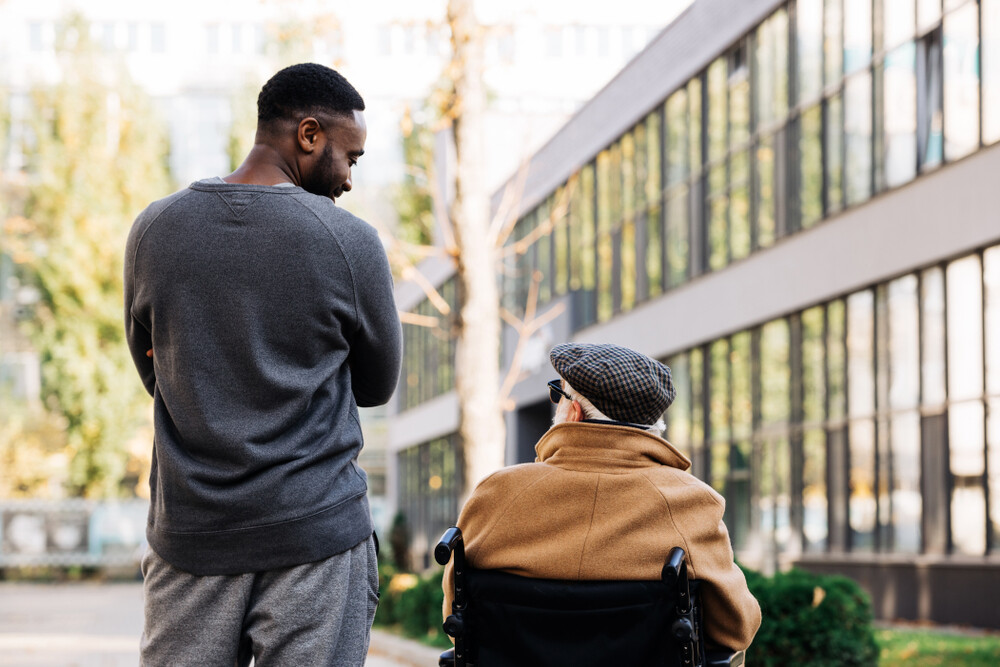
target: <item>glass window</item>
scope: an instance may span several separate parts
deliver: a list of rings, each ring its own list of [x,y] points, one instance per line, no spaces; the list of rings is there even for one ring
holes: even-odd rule
[[[923,31],[931,27],[940,20],[942,12],[942,4],[941,0],[917,0],[917,21],[919,30]]]
[[[882,48],[890,50],[908,40],[913,39],[916,28],[916,17],[914,0],[882,0],[883,4],[881,25],[883,32],[883,39]]]
[[[838,212],[843,206],[844,197],[843,180],[843,150],[844,146],[843,123],[843,104],[841,94],[830,96],[826,103],[826,112],[827,116],[824,139],[824,165],[826,180],[826,210],[828,215]]]
[[[942,57],[941,34],[938,29],[924,36],[917,44],[918,71],[920,74],[917,81],[917,131],[918,153],[921,171],[927,171],[940,165],[943,159],[943,135],[944,129],[943,110]]]
[[[656,205],[649,209],[647,218],[645,222],[646,226],[645,268],[647,280],[647,297],[653,297],[658,295],[662,292],[663,276],[663,242],[662,237],[663,223],[660,206]]]
[[[779,319],[762,326],[760,347],[761,351],[760,373],[761,393],[761,418],[764,424],[786,424],[790,419],[789,352],[789,334],[787,320]]]
[[[714,162],[724,158],[728,146],[727,123],[728,100],[727,95],[727,64],[725,58],[718,58],[709,66],[707,74],[708,110],[707,126],[708,138],[708,162]]]
[[[756,149],[756,158],[754,162],[755,174],[755,210],[756,220],[755,231],[756,237],[754,245],[758,248],[768,247],[774,243],[776,236],[776,230],[775,165],[774,136],[765,136],[760,139]]]
[[[829,85],[840,81],[843,75],[843,13],[842,0],[825,0],[824,37],[824,58],[825,84]]]
[[[652,205],[660,202],[662,195],[661,150],[662,140],[661,113],[655,112],[648,115],[645,124],[645,181],[639,186],[644,188],[646,204]]]
[[[730,421],[729,358],[729,345],[727,339],[721,339],[714,342],[710,347],[710,360],[711,376],[709,385],[710,397],[710,412],[709,417],[711,432],[711,439],[716,442],[723,441],[727,442],[726,452],[728,457],[728,442],[730,438]]]
[[[824,338],[824,310],[822,306],[804,311],[801,316],[802,330],[802,371],[803,419],[804,423],[819,424],[825,419],[825,402],[826,388]]]
[[[983,122],[982,132],[984,144],[991,144],[1000,139],[1000,0],[981,0],[982,66]]]
[[[729,95],[729,141],[730,149],[736,149],[742,147],[748,142],[750,135],[750,90],[749,71],[746,60],[746,42],[742,43],[730,52],[728,57],[729,65],[728,77]]]
[[[964,156],[979,148],[979,110],[978,7],[974,2],[945,16],[943,24],[944,120],[945,158],[950,161]]]
[[[872,102],[871,73],[866,70],[847,79],[844,92],[844,98],[846,161],[845,189],[847,203],[852,205],[866,201],[871,195],[872,159]]]
[[[830,302],[827,308],[827,334],[826,343],[827,365],[827,382],[829,406],[829,416],[830,420],[843,418],[846,414],[846,373],[845,356],[846,310],[843,300]]]
[[[916,175],[917,161],[916,128],[917,121],[916,48],[912,41],[886,54],[883,73],[884,88],[882,125],[884,133],[884,182],[889,187],[896,187],[913,179]]]
[[[533,249],[535,258],[533,264],[533,268],[538,270],[538,275],[540,280],[538,298],[540,304],[547,303],[551,297],[551,288],[554,278],[552,267],[552,234],[546,230],[551,230],[552,199],[551,197],[540,205],[537,211],[537,230]]]
[[[951,400],[959,400],[981,396],[983,388],[982,287],[981,269],[978,256],[972,256],[950,263],[946,272],[947,295],[947,311],[948,395]]]
[[[725,267],[728,262],[728,199],[726,189],[726,165],[724,162],[710,168],[708,177],[707,228],[708,252],[708,267],[712,270],[718,270]]]
[[[810,100],[819,95],[823,85],[823,24],[824,4],[823,0],[799,0],[796,6],[797,73],[798,98],[800,102]]]
[[[636,226],[634,220],[628,218],[622,225],[620,248],[621,258],[621,265],[619,274],[621,283],[621,311],[630,311],[636,303],[636,292],[638,278]]]
[[[986,344],[985,348],[986,374],[986,390],[988,394],[1000,396],[1000,246],[995,246],[984,252],[983,259],[985,295],[985,316]]]
[[[701,134],[702,120],[702,87],[700,78],[694,78],[689,82],[687,95],[689,103],[688,126],[689,169],[691,173],[697,174],[701,170],[702,162],[702,138]]]
[[[989,512],[992,528],[990,532],[991,538],[991,551],[1000,551],[1000,399],[993,398],[988,402],[988,412],[989,418],[987,430],[988,446],[988,477],[990,504]]]
[[[730,256],[733,261],[749,256],[751,249],[751,240],[749,194],[750,167],[749,162],[749,155],[747,150],[742,150],[732,154],[730,159],[729,174],[730,181],[729,204],[729,234]]]
[[[874,366],[874,303],[873,294],[869,289],[851,295],[847,301],[847,323],[848,385],[849,415],[854,416],[867,416],[874,412],[875,387]]]
[[[798,145],[799,153],[799,226],[804,229],[812,226],[822,218],[823,210],[823,165],[822,142],[822,112],[820,106],[815,106],[803,112],[799,119],[798,127],[799,131]]]
[[[597,197],[598,201],[597,228],[597,316],[599,321],[605,321],[611,317],[613,311],[612,292],[612,258],[613,254],[612,229],[613,221],[616,211],[612,204],[613,179],[620,176],[620,172],[612,167],[611,149],[601,152],[597,157]]]
[[[894,415],[890,421],[891,464],[887,466],[892,472],[890,496],[893,545],[893,550],[906,553],[919,553],[921,546],[921,533],[922,499],[920,481],[920,414],[914,411]]]
[[[973,555],[982,555],[985,550],[986,509],[983,479],[985,469],[984,416],[983,403],[979,400],[952,404],[949,409],[948,421],[949,437],[948,444],[952,481],[951,512],[952,546],[955,552]]]
[[[668,286],[673,287],[681,284],[686,281],[688,273],[689,253],[689,218],[688,214],[690,193],[687,185],[683,184],[669,191],[666,206],[666,237],[667,279]]]
[[[732,336],[729,348],[731,381],[731,417],[733,438],[738,440],[745,441],[749,439],[752,433],[753,426],[751,377],[751,335],[748,330]]]
[[[828,536],[828,523],[826,469],[827,465],[825,432],[821,429],[807,429],[803,437],[803,489],[802,493],[804,550],[809,553],[821,552],[825,550]]]
[[[690,440],[691,445],[690,454],[694,462],[701,450],[705,437],[704,425],[705,426],[704,416],[705,402],[703,388],[703,355],[701,347],[690,350],[688,357],[688,366],[690,381],[691,405]]]
[[[788,21],[785,10],[778,10],[758,28],[756,43],[756,60],[758,93],[756,97],[757,124],[761,129],[783,120],[787,114],[788,104]]]
[[[916,276],[910,275],[891,282],[888,287],[888,315],[890,370],[888,398],[890,408],[895,409],[915,408],[919,403],[919,308]]]
[[[940,268],[935,267],[924,271],[921,276],[921,396],[923,405],[931,406],[943,404],[946,398],[945,367],[944,274]]]
[[[667,184],[675,184],[688,178],[689,172],[690,149],[688,145],[688,96],[687,89],[680,89],[669,97],[665,105],[665,110],[667,129]]]
[[[568,207],[568,193],[567,186],[562,186],[557,191],[554,197],[553,220],[553,236],[555,269],[554,273],[555,279],[553,288],[555,295],[561,295],[567,292],[569,269],[569,241],[567,211]]]
[[[683,453],[690,456],[691,446],[691,387],[687,354],[680,354],[669,358],[666,363],[671,370],[672,379],[675,387],[675,399],[666,413],[667,435],[670,442]]]
[[[844,71],[848,73],[853,72],[869,64],[871,60],[872,50],[872,0],[844,0],[844,21],[843,25],[844,37]]]
[[[877,503],[875,493],[875,435],[874,422],[869,419],[852,421],[849,428],[849,520],[851,551],[873,551],[877,511]]]

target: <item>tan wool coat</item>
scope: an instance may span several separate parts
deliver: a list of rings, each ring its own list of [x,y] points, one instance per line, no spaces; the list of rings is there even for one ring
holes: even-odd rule
[[[691,462],[665,440],[635,428],[619,425],[578,422],[555,425],[536,444],[537,462],[504,468],[481,481],[462,510],[458,523],[463,533],[468,564],[479,569],[498,569],[529,577],[576,580],[658,580],[670,549],[676,545],[685,549],[690,577],[701,580],[707,641],[738,651],[749,646],[761,622],[760,609],[735,561],[723,520],[724,500],[718,493],[686,471]],[[451,612],[451,563],[445,571],[445,617]]]

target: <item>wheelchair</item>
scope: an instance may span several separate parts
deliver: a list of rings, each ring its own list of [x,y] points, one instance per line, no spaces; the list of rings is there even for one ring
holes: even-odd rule
[[[443,624],[444,631],[455,640],[455,647],[440,655],[439,667],[530,667],[627,665],[641,667],[737,667],[744,664],[744,652],[706,651],[698,589],[701,582],[688,579],[684,550],[676,546],[670,551],[659,581],[571,581],[528,578],[495,570],[479,570],[467,566],[461,530],[454,526],[446,531],[434,550],[435,561],[444,566],[454,556],[454,600],[451,614]]]

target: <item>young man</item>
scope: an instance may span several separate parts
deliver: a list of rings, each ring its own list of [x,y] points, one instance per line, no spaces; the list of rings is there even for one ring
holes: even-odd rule
[[[691,462],[660,435],[665,431],[661,417],[676,395],[668,368],[653,359],[619,346],[568,343],[551,349],[550,361],[562,379],[550,382],[550,396],[557,405],[553,426],[536,445],[537,462],[506,468],[485,479],[474,491],[459,518],[469,565],[481,569],[498,569],[529,577],[571,580],[658,580],[671,547],[685,548],[690,577],[703,580],[702,597],[707,641],[737,651],[748,647],[761,623],[761,611],[734,559],[723,517],[724,499],[710,487],[686,472]],[[451,564],[444,577],[445,617],[451,612]]]
[[[155,424],[147,553],[144,558],[145,624],[141,648],[143,665],[246,665],[253,656],[257,665],[362,665],[377,599],[377,566],[365,475],[356,462],[363,442],[357,407],[385,404],[395,388],[401,362],[401,332],[387,257],[373,228],[333,203],[351,188],[351,169],[363,153],[366,136],[362,97],[338,72],[316,64],[300,64],[277,72],[259,92],[256,142],[243,164],[230,176],[200,181],[150,206],[136,219],[127,244],[125,270],[125,324],[133,360],[154,403]]]

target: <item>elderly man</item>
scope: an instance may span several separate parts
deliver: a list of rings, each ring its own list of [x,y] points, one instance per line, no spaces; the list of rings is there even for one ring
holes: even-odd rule
[[[620,346],[570,343],[553,347],[549,360],[562,378],[549,383],[550,396],[557,405],[554,424],[536,445],[537,462],[505,468],[480,482],[459,517],[469,565],[481,569],[498,569],[529,577],[572,580],[658,580],[669,550],[676,545],[686,549],[690,576],[703,581],[702,594],[707,640],[735,651],[750,645],[762,619],[759,606],[735,562],[723,516],[724,500],[716,491],[686,472],[691,462],[662,437],[664,426],[661,417],[675,396],[669,368],[652,359]],[[450,566],[445,576],[445,615],[451,612]]]

